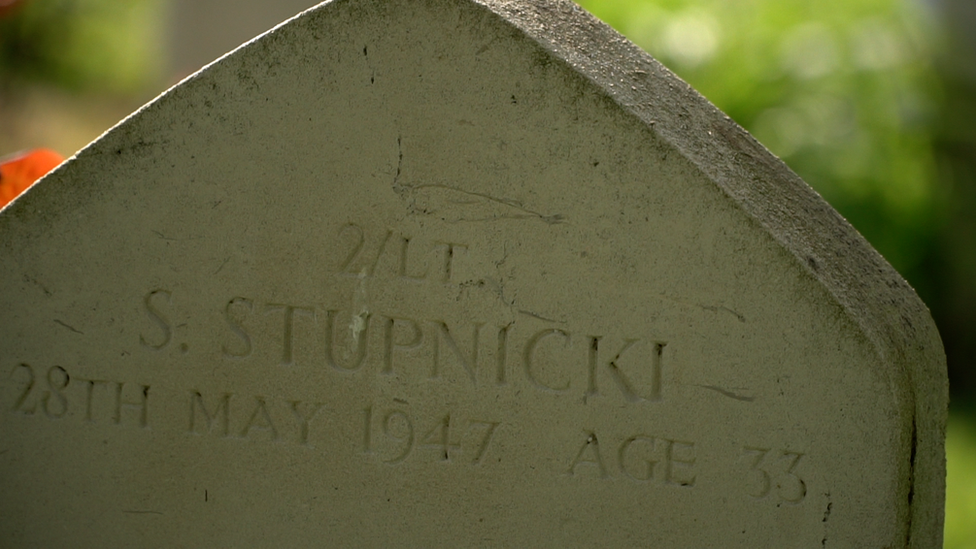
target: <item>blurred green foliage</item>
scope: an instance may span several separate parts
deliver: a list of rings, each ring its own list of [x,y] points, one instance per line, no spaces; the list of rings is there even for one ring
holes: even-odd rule
[[[956,415],[950,417],[946,445],[947,465],[946,515],[944,548],[949,549],[972,549],[976,544],[976,470],[973,466],[976,461],[976,427],[968,417]]]
[[[0,23],[0,83],[7,85],[25,82],[41,82],[74,90],[116,94],[136,94],[160,78],[163,42],[160,35],[163,29],[162,4],[159,0],[29,0],[14,8]]]
[[[933,16],[920,5],[901,0],[623,0],[610,1],[583,0],[579,3],[656,57],[743,126],[795,170],[849,220],[926,297],[930,280],[920,272],[939,228],[947,192],[938,182],[933,143],[941,91],[932,59],[942,42]]]

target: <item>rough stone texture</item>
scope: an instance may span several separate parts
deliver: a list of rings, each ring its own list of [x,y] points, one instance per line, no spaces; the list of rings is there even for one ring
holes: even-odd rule
[[[927,311],[904,280],[825,202],[750,136],[646,54],[572,4],[560,1],[338,0],[317,7],[237,50],[142,108],[0,213],[0,405],[0,539],[13,546],[284,546],[941,547],[946,379],[941,342]]]

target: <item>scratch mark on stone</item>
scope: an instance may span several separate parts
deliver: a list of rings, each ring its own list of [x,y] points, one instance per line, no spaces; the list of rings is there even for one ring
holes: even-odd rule
[[[161,231],[152,230],[153,233],[157,235],[160,239],[170,242],[172,242],[198,240],[204,237],[200,235],[192,235],[185,238],[177,238],[169,237],[160,232]]]
[[[755,399],[755,397],[744,396],[736,394],[716,386],[710,385],[697,385],[698,387],[715,391],[723,395],[736,400],[747,402],[753,402]]]
[[[729,313],[733,315],[741,322],[745,323],[746,321],[745,317],[739,313],[727,307],[721,306],[715,306],[699,305],[702,309],[714,312],[724,311]]]
[[[828,501],[823,517],[822,521],[824,525],[825,532],[821,544],[825,548],[827,540],[826,528],[826,524],[828,521],[832,508],[832,503],[830,500],[830,493],[829,492],[825,493],[826,498],[827,496]]]
[[[60,320],[56,319],[52,320],[58,324],[66,328],[75,333],[79,334],[84,335],[84,333]]]
[[[24,275],[24,281],[31,283],[37,286],[42,290],[45,295],[50,296],[52,295],[52,292],[44,285],[35,279],[27,275]]]
[[[229,257],[224,260],[220,266],[213,274],[214,275],[218,274],[227,264],[230,260],[231,258]]]
[[[425,184],[411,187],[416,190],[427,188],[433,188],[449,190],[467,195],[481,198],[519,210],[528,214],[528,217],[535,217],[540,219],[549,224],[557,224],[565,222],[565,217],[561,214],[547,215],[525,208],[522,204],[517,201],[509,199],[495,197],[487,194],[470,191],[447,185],[439,184]]]
[[[678,304],[700,308],[700,309],[712,312],[718,312],[723,311],[736,317],[739,321],[744,323],[747,321],[745,316],[730,308],[719,305],[705,305],[688,301],[677,297],[668,295],[663,293],[658,293],[658,297],[665,299]]]
[[[541,320],[548,322],[565,324],[567,321],[563,321],[547,318],[529,311],[519,309],[518,312],[525,315]]]
[[[493,293],[497,295],[500,301],[509,308],[514,308],[515,304],[515,298],[507,298],[505,295],[505,290],[504,279],[495,280],[493,279],[485,279],[485,284]]]
[[[402,167],[403,155],[401,143],[401,136],[398,135],[397,140],[398,157],[398,161],[394,178],[393,184],[395,188],[399,187],[399,180],[401,173]]]
[[[467,223],[490,222],[507,219],[519,220],[528,219],[534,219],[539,216],[533,215],[497,215],[499,216],[494,216],[478,218],[464,218],[453,220],[447,220],[446,222],[455,224],[458,223]]]

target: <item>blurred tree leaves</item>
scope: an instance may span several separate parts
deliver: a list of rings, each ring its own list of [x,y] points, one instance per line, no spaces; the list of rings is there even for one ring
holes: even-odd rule
[[[101,93],[122,94],[136,94],[159,79],[163,52],[162,3],[157,0],[28,0],[10,11],[0,22],[0,82],[8,86],[20,83],[44,83],[79,91],[97,90]]]
[[[926,298],[931,281],[920,273],[939,228],[947,194],[939,182],[933,144],[942,89],[931,60],[942,42],[934,18],[922,5],[902,0],[625,0],[614,1],[582,0],[581,4],[656,57],[757,137],[837,208]]]

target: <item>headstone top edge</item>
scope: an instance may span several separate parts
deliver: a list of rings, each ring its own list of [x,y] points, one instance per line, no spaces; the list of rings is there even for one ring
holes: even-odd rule
[[[818,280],[873,338],[883,356],[913,338],[916,330],[904,331],[905,321],[892,317],[888,304],[894,304],[918,328],[926,327],[940,344],[935,355],[941,354],[941,345],[928,309],[901,275],[852,226],[790,168],[729,117],[652,56],[570,0],[474,0],[508,20],[537,43],[604,90],[613,100],[677,149],[796,258],[798,264]]]

